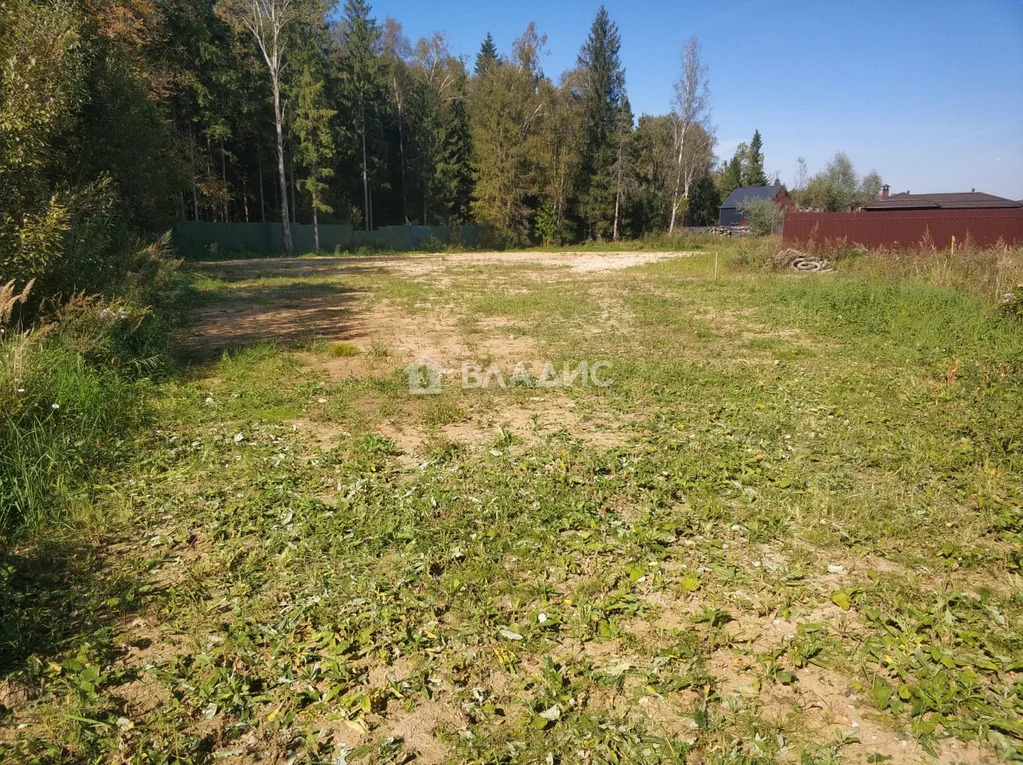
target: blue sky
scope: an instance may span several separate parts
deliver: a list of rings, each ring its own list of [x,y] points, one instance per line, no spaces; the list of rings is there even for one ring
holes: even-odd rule
[[[683,43],[693,33],[700,39],[709,71],[719,156],[727,157],[758,128],[764,137],[766,170],[792,185],[799,155],[806,159],[812,175],[838,150],[846,150],[861,174],[876,168],[895,191],[930,192],[976,190],[1023,199],[1023,0],[965,0],[825,2],[798,0],[739,0],[726,6],[688,0],[608,0],[605,5],[620,29],[628,92],[635,114],[667,112]],[[380,0],[373,5],[376,18],[395,17],[411,39],[438,31],[447,33],[452,52],[472,58],[489,30],[503,54],[531,20],[549,38],[544,70],[554,79],[573,64],[600,2],[519,0],[513,2]]]

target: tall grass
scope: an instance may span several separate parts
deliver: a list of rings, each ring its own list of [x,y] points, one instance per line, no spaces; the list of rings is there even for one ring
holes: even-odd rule
[[[847,251],[839,254],[837,260],[842,271],[851,274],[906,280],[917,280],[941,286],[960,289],[991,299],[999,299],[1023,283],[1023,248],[998,248],[985,250],[973,249],[956,251],[927,249],[908,251]]]
[[[129,452],[133,432],[143,416],[142,396],[152,375],[164,364],[167,328],[160,311],[148,307],[166,288],[176,262],[165,258],[165,242],[124,258],[136,267],[111,289],[122,296],[105,298],[76,295],[60,304],[53,297],[36,304],[42,307],[30,327],[23,327],[12,318],[13,311],[0,311],[0,549],[19,536],[79,520],[87,507],[90,487],[103,484],[101,474]]]
[[[969,246],[957,248],[955,252],[922,245],[914,250],[866,250],[846,247],[811,247],[812,255],[830,261],[836,274],[878,278],[903,283],[922,283],[966,292],[988,300],[1004,302],[1023,300],[1023,247],[999,247],[984,249]],[[777,270],[787,268],[790,259],[778,256],[784,248],[780,237],[746,237],[738,243],[732,264],[740,269],[753,270]]]
[[[11,336],[0,344],[0,535],[37,530],[51,524],[67,522],[75,515],[83,489],[98,471],[111,464],[124,449],[124,439],[137,422],[140,413],[137,381],[131,380],[115,367],[91,364],[85,354],[66,345],[56,333],[35,332]]]

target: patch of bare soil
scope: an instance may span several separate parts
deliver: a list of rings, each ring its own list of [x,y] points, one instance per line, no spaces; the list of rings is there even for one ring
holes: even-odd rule
[[[407,751],[415,754],[415,761],[429,765],[445,762],[450,754],[450,747],[437,736],[440,731],[453,732],[458,729],[466,727],[466,721],[462,714],[447,700],[439,697],[418,704],[409,712],[404,712],[396,716],[393,721],[389,721],[377,735],[378,740],[385,740],[389,738],[400,739]]]
[[[347,341],[361,352],[355,356],[328,359],[303,352],[302,359],[333,381],[389,377],[416,360],[427,360],[441,368],[444,386],[459,386],[463,362],[472,362],[485,368],[494,363],[508,379],[519,362],[527,365],[531,374],[538,374],[545,360],[535,340],[519,333],[514,325],[494,318],[480,322],[471,333],[460,327],[455,309],[407,312],[385,301],[368,301],[363,294],[331,281],[282,285],[272,277],[315,279],[383,271],[443,281],[445,269],[494,264],[529,264],[550,266],[552,275],[567,271],[591,274],[631,267],[687,254],[683,253],[501,253],[357,258],[262,259],[205,264],[199,268],[228,283],[256,281],[195,312],[182,347],[195,358],[211,358],[225,349],[260,342],[289,345],[316,339]],[[430,444],[446,441],[478,447],[488,446],[501,434],[502,427],[527,445],[562,432],[599,446],[613,446],[625,440],[616,423],[597,416],[576,414],[574,402],[562,391],[548,389],[533,395],[467,396],[461,402],[463,418],[427,428],[416,416],[390,416],[377,430],[394,441],[407,454],[405,461],[413,465]],[[306,418],[295,424],[328,449],[338,434],[332,424]],[[608,307],[620,319],[622,305]],[[269,277],[265,287],[258,284],[259,277]]]
[[[361,351],[358,356],[318,361],[311,359],[332,380],[391,376],[411,363],[424,362],[440,368],[442,387],[456,390],[461,384],[463,364],[472,363],[484,370],[495,364],[505,381],[509,383],[517,364],[524,364],[531,374],[540,374],[545,356],[534,339],[518,333],[514,327],[498,320],[481,321],[478,332],[466,333],[453,315],[422,311],[412,316],[386,301],[363,307],[356,321],[357,335],[350,341]],[[577,415],[575,402],[563,391],[548,389],[503,391],[493,386],[477,395],[464,395],[457,401],[463,416],[455,421],[428,427],[419,418],[407,416],[423,402],[409,401],[409,410],[375,426],[378,432],[394,441],[414,463],[434,443],[449,442],[477,447],[487,446],[501,436],[501,428],[527,445],[563,432],[592,445],[609,447],[625,441],[617,424],[608,418]],[[320,423],[317,436],[321,442],[330,440]]]
[[[482,266],[495,264],[508,265],[537,265],[569,269],[578,273],[594,273],[618,270],[681,257],[688,257],[698,253],[685,251],[671,252],[555,252],[526,251],[522,252],[486,252],[405,258],[391,267],[408,275],[425,275],[452,266]]]
[[[442,279],[444,271],[453,267],[528,264],[568,269],[574,272],[592,274],[622,269],[694,254],[686,252],[624,252],[590,253],[495,252],[440,255],[247,259],[198,264],[194,267],[205,275],[231,283],[255,281],[210,304],[192,310],[188,329],[177,341],[178,350],[188,358],[201,361],[215,358],[224,350],[263,342],[297,346],[313,339],[355,340],[361,336],[367,327],[360,314],[360,290],[338,283],[337,277],[364,275],[385,271],[415,277],[430,275]],[[279,284],[279,278],[323,281],[292,284]]]
[[[332,282],[313,285],[256,286],[235,291],[214,303],[193,310],[189,316],[190,326],[176,342],[178,352],[191,360],[206,361],[214,359],[226,350],[262,343],[299,345],[318,338],[342,339],[354,336],[359,331],[351,324],[353,305],[359,295],[358,291]]]

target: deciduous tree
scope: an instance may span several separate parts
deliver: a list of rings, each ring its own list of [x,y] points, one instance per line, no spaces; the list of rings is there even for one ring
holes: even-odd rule
[[[287,34],[290,27],[303,19],[310,18],[319,7],[317,0],[220,0],[220,12],[232,23],[248,31],[256,42],[267,66],[270,79],[275,122],[283,249],[290,254],[293,249],[289,210],[284,137],[284,109],[282,101],[282,76],[289,51]]]
[[[691,185],[705,156],[712,151],[712,143],[707,140],[711,134],[709,127],[709,110],[710,98],[707,68],[702,61],[700,43],[694,35],[685,45],[682,52],[680,76],[675,84],[673,111],[673,151],[675,158],[674,183],[668,234],[674,233],[681,204],[688,201]]]
[[[614,215],[613,220],[612,239],[617,242],[619,238],[619,222],[623,205],[627,197],[636,188],[636,170],[634,158],[633,139],[633,116],[629,100],[625,98],[617,116],[616,123],[615,139],[617,146],[616,158],[611,170],[614,179],[615,189]]]
[[[538,154],[539,134],[545,112],[545,103],[537,90],[543,78],[538,62],[545,38],[537,33],[534,25],[530,24],[522,37],[516,41],[512,60],[500,59],[472,79],[469,103],[469,123],[475,151],[475,185],[472,204],[473,214],[480,223],[491,227],[497,237],[510,244],[524,244],[528,239],[531,210],[526,201],[537,189],[536,165],[529,160]]]

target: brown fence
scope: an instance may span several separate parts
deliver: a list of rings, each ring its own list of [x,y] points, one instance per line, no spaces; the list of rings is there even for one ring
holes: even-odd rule
[[[928,238],[940,249],[948,248],[954,235],[957,246],[968,241],[980,247],[990,247],[1001,241],[1007,244],[1023,244],[1023,208],[1000,209],[895,211],[833,213],[791,212],[784,217],[783,240],[788,246],[803,247],[814,245],[824,247],[844,241],[849,246],[857,245],[869,248],[913,248]]]

